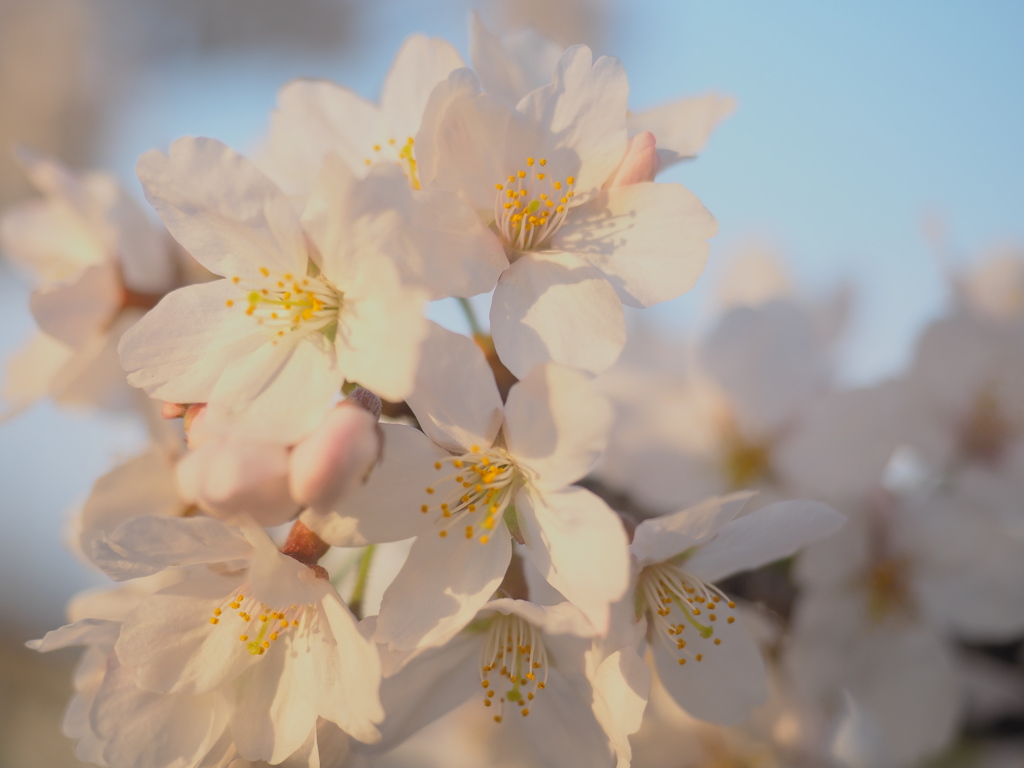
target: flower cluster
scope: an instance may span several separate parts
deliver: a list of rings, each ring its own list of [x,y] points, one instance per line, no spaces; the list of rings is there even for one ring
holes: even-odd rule
[[[471,67],[447,42],[415,35],[401,46],[376,105],[329,81],[296,81],[283,88],[262,148],[249,158],[213,138],[184,138],[140,158],[136,173],[164,228],[154,227],[107,176],[78,176],[51,161],[25,156],[26,169],[46,198],[7,212],[0,227],[5,251],[38,278],[31,305],[41,332],[9,365],[3,395],[15,409],[39,397],[139,411],[152,429],[151,448],[99,479],[76,520],[76,545],[119,586],[75,599],[67,625],[32,643],[38,650],[85,646],[64,728],[81,759],[112,768],[211,768],[243,765],[354,766],[371,762],[463,704],[486,721],[487,740],[512,739],[547,766],[626,767],[662,735],[649,731],[669,707],[702,722],[734,727],[765,711],[775,718],[774,750],[861,765],[903,765],[944,745],[955,722],[953,637],[997,641],[1022,631],[1020,520],[1006,506],[1021,484],[1014,442],[1024,431],[1024,342],[1018,314],[996,320],[965,311],[929,330],[910,376],[867,392],[834,393],[831,360],[842,302],[819,307],[790,298],[747,299],[725,313],[684,374],[651,366],[684,356],[658,341],[626,350],[625,307],[645,308],[685,294],[701,274],[717,223],[686,187],[656,180],[659,170],[698,153],[732,101],[713,95],[631,113],[623,65],[580,46],[563,51],[532,35],[499,38],[473,18]],[[798,592],[789,636],[782,642],[734,575],[790,559],[807,544],[795,567]],[[426,319],[431,301],[459,302],[472,331],[465,336]],[[894,710],[913,711],[915,725],[896,735],[885,728]],[[489,331],[484,332],[468,298],[490,293]],[[780,723],[812,710],[786,742]],[[984,531],[963,518],[965,507],[985,510]],[[921,471],[899,481],[901,455]]]

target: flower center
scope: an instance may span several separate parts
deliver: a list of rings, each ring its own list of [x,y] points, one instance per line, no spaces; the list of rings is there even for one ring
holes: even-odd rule
[[[722,614],[729,625],[735,622],[735,604],[716,588],[687,573],[672,563],[658,563],[644,568],[640,575],[637,591],[638,613],[648,612],[656,632],[678,653],[678,664],[685,665],[689,659],[700,663],[706,650],[721,644],[721,638],[715,636],[715,626]],[[695,630],[688,639],[682,636],[687,626]]]
[[[209,621],[210,625],[218,625],[229,617],[228,610],[236,612],[238,619],[242,622],[241,633],[238,638],[251,655],[262,655],[279,639],[288,631],[294,631],[301,626],[300,621],[305,613],[307,606],[299,606],[293,605],[284,610],[276,610],[239,592],[234,598],[215,609]]]
[[[563,181],[552,179],[546,170],[547,160],[530,157],[526,160],[527,169],[508,176],[505,184],[495,184],[496,194],[494,210],[495,225],[506,245],[515,250],[524,251],[542,247],[563,224],[573,196],[574,176],[569,176]]]
[[[518,706],[523,717],[530,715],[529,703],[534,700],[536,692],[545,688],[547,675],[546,650],[539,630],[518,616],[499,614],[494,617],[483,643],[480,660],[481,685],[486,691],[484,705],[490,708],[497,699],[498,712],[494,717],[494,722],[501,722],[506,702],[510,705]],[[496,692],[496,688],[505,686],[501,677],[509,684],[504,692]],[[492,674],[497,670],[497,679],[492,682]]]
[[[482,451],[474,445],[469,453],[437,461],[434,466],[439,471],[450,465],[449,473],[441,478],[436,486],[427,487],[425,491],[429,497],[437,496],[437,487],[450,488],[444,499],[435,505],[424,503],[421,507],[421,513],[439,512],[443,524],[438,536],[447,537],[450,528],[461,526],[465,539],[479,538],[480,543],[485,544],[509,505],[521,479],[521,474],[506,451],[493,448]]]
[[[911,593],[910,576],[911,564],[906,557],[888,557],[873,564],[867,576],[868,612],[874,622],[880,623],[893,614],[901,612],[910,614],[913,610],[913,602]]]
[[[335,327],[344,295],[321,278],[313,276],[297,278],[291,274],[274,275],[262,266],[260,270],[263,280],[257,283],[245,282],[238,276],[230,278],[245,295],[244,301],[226,300],[226,307],[245,306],[244,312],[273,334],[274,342],[291,332],[301,331],[305,332],[320,331],[327,333]]]
[[[419,190],[420,186],[417,169],[417,162],[414,155],[414,137],[408,137],[404,143],[399,145],[395,138],[390,138],[383,144],[376,144],[372,147],[374,155],[364,158],[364,164],[369,167],[381,162],[393,162],[400,166],[412,189]]]

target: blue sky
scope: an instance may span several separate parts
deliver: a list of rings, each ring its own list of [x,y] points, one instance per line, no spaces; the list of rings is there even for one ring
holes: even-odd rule
[[[630,76],[633,105],[638,108],[713,89],[736,96],[740,108],[715,136],[704,156],[665,175],[692,188],[721,222],[708,273],[694,293],[651,312],[678,331],[698,325],[719,265],[742,243],[758,239],[778,246],[800,282],[814,290],[852,280],[859,294],[843,369],[849,382],[868,382],[900,370],[919,328],[942,309],[944,283],[936,255],[923,234],[926,217],[940,217],[951,234],[947,258],[959,265],[997,242],[1024,242],[1024,87],[1023,4],[1008,2],[793,2],[636,0],[609,6],[609,31],[600,52],[620,56]],[[468,4],[404,1],[373,4],[362,48],[327,59],[253,57],[183,58],[147,76],[119,111],[110,115],[102,160],[131,184],[136,156],[185,134],[216,136],[245,149],[261,135],[278,86],[297,76],[327,76],[373,97],[402,38],[416,30],[446,37],[465,53]],[[59,525],[72,501],[83,498],[96,475],[129,450],[135,434],[124,428],[112,433],[97,419],[67,417],[42,406],[0,429],[6,502],[25,510],[31,520],[6,538],[20,555],[7,559],[1,574],[6,585],[20,572],[36,583],[40,622],[59,620],[60,604],[83,576],[60,545]],[[10,350],[30,328],[24,296],[8,283],[4,289],[0,351]],[[49,467],[60,467],[61,482],[50,482]]]

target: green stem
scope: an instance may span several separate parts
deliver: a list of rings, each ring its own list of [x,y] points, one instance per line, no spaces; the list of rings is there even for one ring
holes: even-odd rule
[[[480,336],[484,335],[483,330],[478,321],[474,310],[469,300],[465,298],[457,298],[458,301],[467,320],[471,333],[475,336]]]
[[[350,608],[357,618],[362,619],[362,605],[367,585],[370,569],[376,546],[371,544],[365,548],[359,559],[356,580],[351,599],[349,601]]]

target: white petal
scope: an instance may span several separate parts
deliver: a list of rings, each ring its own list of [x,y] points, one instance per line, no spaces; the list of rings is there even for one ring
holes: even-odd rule
[[[487,603],[483,610],[492,610],[508,615],[516,615],[539,629],[546,635],[568,635],[573,637],[586,638],[593,637],[595,633],[593,628],[579,609],[567,602],[563,602],[550,605],[543,605],[525,600],[506,598],[497,598]]]
[[[680,296],[691,288],[704,269],[710,247],[707,240],[717,232],[717,223],[697,197],[680,185],[644,182],[606,190],[589,202],[572,210],[550,244],[553,249],[575,254],[603,272],[611,282],[623,302],[634,307],[645,307]]]
[[[347,380],[357,382],[386,400],[401,401],[412,393],[419,360],[421,344],[427,332],[427,322],[422,313],[427,296],[424,290],[402,284],[395,269],[383,260],[377,266],[372,293],[345,298],[336,339],[338,365]]]
[[[415,389],[407,401],[425,432],[437,443],[455,453],[467,452],[472,445],[491,446],[502,423],[503,405],[492,372],[481,349],[473,339],[445,329],[434,323],[429,323],[428,332],[422,348]]]
[[[210,139],[181,138],[173,143],[167,156],[155,150],[145,154],[138,160],[137,173],[144,186],[147,198],[160,214],[172,236],[198,261],[214,273],[227,277],[239,276],[254,281],[261,281],[260,267],[279,273],[306,274],[307,246],[301,225],[284,193],[249,161],[220,142]]]
[[[452,71],[464,66],[461,57],[451,44],[439,38],[431,38],[417,34],[407,38],[400,49],[384,82],[381,94],[381,110],[387,119],[390,132],[388,137],[402,143],[417,133],[430,95],[436,85],[445,80]]]
[[[550,138],[536,150],[537,155],[551,158],[563,148],[571,149],[581,161],[575,189],[583,194],[600,187],[616,168],[624,155],[627,144],[626,117],[629,86],[621,62],[611,57],[602,57],[593,63],[591,51],[584,46],[574,46],[564,53],[557,66],[551,83],[527,95],[517,107],[518,111],[539,124]]]
[[[706,639],[697,630],[691,633],[684,630],[681,637],[687,644],[684,650],[671,649],[663,636],[655,636],[652,646],[657,671],[662,684],[680,706],[693,716],[725,725],[739,724],[750,716],[754,708],[766,701],[768,695],[766,673],[760,652],[744,622],[744,617],[740,614],[732,625],[720,620],[714,626],[714,634]],[[668,620],[685,625],[686,621],[676,607]],[[686,658],[686,665],[679,665],[679,658]],[[714,638],[721,640],[719,645],[714,644]],[[700,661],[695,658],[699,653],[702,657]]]
[[[629,580],[629,567],[626,535],[618,516],[597,496],[581,488],[571,488],[562,492],[542,494],[525,489],[517,494],[515,500],[516,509],[525,540],[527,556],[548,582],[586,615],[599,634],[607,630],[610,604],[625,594]]]
[[[252,549],[238,530],[219,521],[205,517],[185,518],[154,517],[135,517],[125,522],[112,533],[95,538],[92,554],[94,562],[112,578],[118,581],[152,574],[166,568],[243,559],[250,556]]]
[[[90,720],[94,729],[104,743],[103,758],[112,766],[136,766],[140,768],[188,768],[201,759],[220,736],[226,724],[226,706],[219,696],[180,696],[149,692],[136,687],[129,671],[114,661],[97,693]]]
[[[473,70],[477,73],[486,92],[510,108],[514,108],[527,93],[546,84],[550,80],[563,50],[528,27],[502,39],[488,30],[474,10],[471,25],[470,52]]]
[[[616,751],[618,768],[628,768],[632,754],[628,736],[639,730],[648,698],[651,681],[651,671],[642,658],[632,649],[622,649],[608,656],[596,670],[593,681],[594,691],[594,713]]]
[[[592,468],[607,442],[607,435],[613,415],[610,405],[591,385],[589,377],[575,370],[556,365],[543,365],[536,368],[525,378],[510,389],[506,405],[504,432],[507,446],[516,463],[527,470],[530,481],[536,488],[555,490],[562,488],[581,478]]]
[[[568,254],[550,253],[526,253],[502,274],[494,293],[490,315],[493,340],[501,360],[517,378],[524,378],[534,366],[546,362],[555,362],[592,373],[601,372],[615,362],[625,342],[625,329],[621,302],[613,288],[599,270]]]
[[[249,565],[246,593],[267,606],[285,607],[291,605],[316,605],[333,593],[333,588],[327,580],[318,577],[313,569],[293,558],[280,552],[276,544],[262,528],[250,525],[243,530],[247,539],[253,546],[254,552]]]
[[[289,194],[308,195],[320,173],[325,156],[335,153],[357,174],[365,174],[368,168],[364,161],[374,155],[373,146],[384,138],[387,130],[383,117],[377,107],[349,90],[328,81],[308,80],[295,80],[284,86],[278,94],[278,107],[271,116],[269,147],[273,176]]]
[[[683,566],[687,571],[706,581],[716,581],[743,570],[749,570],[789,556],[807,544],[826,537],[837,531],[845,521],[845,516],[823,503],[805,500],[794,500],[774,503],[733,520],[723,527],[714,538],[700,546]]]
[[[321,608],[322,633],[310,638],[320,643],[310,648],[314,663],[317,709],[319,715],[334,723],[345,732],[365,743],[375,741],[381,736],[374,724],[383,721],[385,711],[382,707],[380,698],[381,672],[380,656],[375,646],[360,634],[355,617],[333,592],[324,598]]]
[[[34,292],[30,300],[30,309],[40,328],[43,332],[70,346],[80,346],[95,334],[104,330],[110,324],[121,305],[124,293],[116,263],[109,261],[83,268],[74,279],[65,283],[45,286]]]
[[[420,431],[406,425],[380,424],[384,439],[382,459],[364,485],[331,509],[312,509],[303,515],[302,520],[325,541],[335,546],[363,546],[367,544],[401,540],[419,534],[433,521],[420,511],[427,499],[426,489],[437,481],[438,472],[434,467],[435,462],[449,457],[449,453],[436,445]]]
[[[630,114],[627,119],[630,136],[647,131],[655,134],[662,169],[682,160],[696,156],[705,146],[712,132],[722,120],[732,114],[736,106],[736,100],[730,97],[712,93],[701,96],[677,100],[661,106]]]
[[[340,389],[342,377],[335,362],[333,348],[322,334],[314,332],[293,340],[285,337],[277,347],[268,342],[227,366],[210,395],[206,422],[209,426],[222,417],[235,425],[236,434],[257,437],[271,436],[274,440],[283,444],[293,444],[312,432],[323,421]]]
[[[208,574],[164,590],[146,599],[124,623],[115,648],[118,658],[123,665],[131,670],[137,685],[147,690],[165,693],[205,693],[222,687],[264,657],[251,655],[244,643],[240,642],[237,628],[229,621],[233,616],[226,615],[219,625],[208,622],[215,608],[221,607],[238,589],[239,579]]]
[[[27,647],[40,652],[46,652],[79,645],[112,645],[118,635],[121,626],[121,622],[90,618],[86,618],[47,633],[43,638],[26,642]]]
[[[488,543],[482,544],[477,540],[464,540],[455,529],[445,538],[441,538],[436,528],[425,531],[415,542],[404,566],[384,595],[378,620],[375,640],[396,650],[405,650],[442,645],[469,623],[501,583],[511,558],[511,540],[501,524]]]
[[[630,550],[641,566],[664,561],[706,541],[715,535],[736,516],[754,494],[750,492],[739,492],[724,496],[711,498],[695,506],[670,514],[643,520],[636,528]]]
[[[239,289],[226,279],[184,287],[169,294],[122,336],[118,349],[122,365],[128,373],[130,385],[143,388],[152,397],[170,402],[191,403],[208,401],[215,385],[225,368],[233,361],[267,344],[267,333],[237,306],[227,306],[227,301],[239,301]]]
[[[165,450],[154,447],[144,453],[120,465],[97,480],[81,512],[79,542],[83,552],[90,552],[90,543],[97,535],[110,533],[129,518],[153,515],[173,516],[183,511],[185,504],[179,495],[175,482],[172,461]]]

